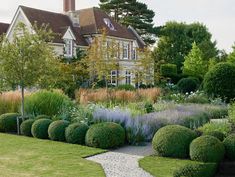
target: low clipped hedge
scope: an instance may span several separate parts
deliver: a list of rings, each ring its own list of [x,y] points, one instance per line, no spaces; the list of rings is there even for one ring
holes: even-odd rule
[[[89,128],[86,124],[76,123],[74,123],[70,125],[66,128],[65,134],[65,138],[68,143],[84,145],[85,143],[85,137],[87,132]]]
[[[202,164],[189,164],[185,166],[180,168],[174,172],[173,177],[214,177],[215,174],[217,169],[217,164],[215,163],[204,163]]]
[[[87,146],[106,149],[109,148],[115,148],[120,146],[124,144],[125,140],[125,132],[124,128],[120,125],[116,123],[110,122],[106,122],[102,123],[99,123],[91,126],[89,130],[87,132],[85,140]]]
[[[64,120],[57,120],[59,121],[55,121],[51,123],[48,129],[48,134],[50,139],[56,141],[65,141],[65,129],[69,126],[69,122]]]
[[[52,121],[53,120],[47,119],[38,119],[40,120],[36,120],[33,124],[31,130],[31,132],[34,138],[35,137],[41,139],[48,139],[48,128]]]
[[[207,135],[212,136],[220,140],[221,141],[223,141],[225,138],[226,137],[225,134],[219,131],[213,131],[209,132],[203,133],[203,135]]]
[[[235,161],[235,134],[231,134],[233,135],[230,135],[225,139],[223,143],[225,147],[226,154],[227,155],[225,156],[231,160]]]
[[[207,136],[203,136],[199,137],[192,141],[191,145],[190,146],[190,156],[192,160],[203,162],[209,162],[216,163],[220,162],[223,158],[225,153],[225,149],[223,143],[218,139],[212,136],[205,135]]]
[[[169,125],[160,129],[157,132],[154,137],[152,143],[153,144],[153,148],[159,156],[167,157],[182,158],[188,157],[189,151],[189,147],[192,140],[196,138],[197,134],[193,131],[185,127],[177,125]]]
[[[23,122],[22,123],[20,126],[20,130],[21,134],[27,136],[32,137],[33,136],[31,130],[32,126],[35,121],[34,119],[29,119]]]
[[[21,115],[17,113],[7,113],[0,116],[0,132],[17,132],[17,117]]]

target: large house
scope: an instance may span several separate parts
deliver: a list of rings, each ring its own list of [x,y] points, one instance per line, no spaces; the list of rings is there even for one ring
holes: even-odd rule
[[[111,72],[111,82],[113,85],[122,84],[132,84],[133,79],[135,76],[129,71],[134,67],[137,56],[137,49],[146,47],[144,42],[134,29],[130,26],[127,28],[122,26],[116,22],[104,12],[97,8],[91,8],[87,9],[75,10],[75,0],[64,0],[64,12],[60,13],[50,12],[42,10],[31,8],[23,6],[19,6],[15,14],[11,24],[0,23],[0,35],[5,32],[7,37],[10,41],[13,37],[14,31],[18,23],[23,22],[29,30],[33,30],[32,27],[36,22],[37,25],[48,24],[52,31],[57,34],[52,44],[56,54],[60,56],[71,57],[76,56],[76,48],[86,49],[91,44],[92,40],[95,36],[100,35],[100,30],[106,27],[107,38],[114,40],[118,42],[122,50],[119,56],[119,65],[123,66],[126,70],[120,71],[119,76],[126,78],[121,81],[117,82],[117,71]]]

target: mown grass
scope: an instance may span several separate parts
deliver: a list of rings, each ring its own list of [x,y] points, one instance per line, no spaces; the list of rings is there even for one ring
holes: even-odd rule
[[[4,134],[0,134],[0,166],[1,176],[8,177],[16,176],[21,177],[38,177],[36,176],[45,177],[67,177],[71,176],[88,177],[100,177],[105,176],[102,168],[100,165],[84,159],[82,158],[89,156],[97,154],[104,152],[104,150],[75,145],[52,141],[46,140],[42,140],[20,136]]]
[[[166,158],[154,156],[149,156],[140,160],[139,163],[140,167],[154,176],[159,177],[173,177],[173,173],[178,169],[188,164],[196,164],[200,162],[196,162],[188,160],[178,159]]]

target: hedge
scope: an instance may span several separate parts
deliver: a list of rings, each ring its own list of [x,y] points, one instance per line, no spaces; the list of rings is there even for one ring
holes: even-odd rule
[[[17,132],[17,117],[21,115],[17,113],[7,113],[0,116],[0,132]]]
[[[85,137],[87,132],[89,128],[86,124],[76,123],[74,123],[70,125],[66,128],[65,134],[65,138],[68,143],[84,145],[85,143]]]
[[[48,139],[48,128],[52,121],[53,120],[47,119],[38,119],[40,120],[36,120],[33,124],[32,127],[31,132],[34,138],[35,137],[41,139]]]
[[[55,121],[51,123],[48,129],[48,134],[50,139],[56,141],[65,141],[65,129],[69,126],[69,122],[64,120],[57,120],[59,121]]]

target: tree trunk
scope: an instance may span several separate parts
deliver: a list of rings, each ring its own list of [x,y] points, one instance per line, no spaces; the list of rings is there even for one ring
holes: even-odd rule
[[[24,110],[24,86],[22,83],[21,88],[21,113],[24,120],[25,111]]]

